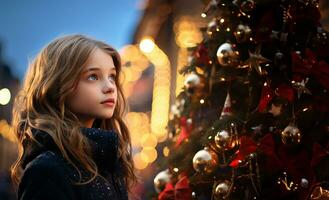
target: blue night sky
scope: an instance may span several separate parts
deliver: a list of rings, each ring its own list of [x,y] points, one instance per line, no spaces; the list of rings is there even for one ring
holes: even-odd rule
[[[3,44],[3,52],[4,60],[11,66],[11,70],[14,75],[20,79],[24,76],[28,63],[40,50],[44,46],[53,39],[61,35],[76,33],[84,34],[106,42],[118,49],[131,42],[133,33],[140,18],[141,12],[138,8],[138,4],[142,0],[60,0],[0,0],[0,40]]]

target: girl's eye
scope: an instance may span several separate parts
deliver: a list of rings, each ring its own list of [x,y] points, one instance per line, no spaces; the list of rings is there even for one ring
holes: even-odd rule
[[[98,75],[92,74],[90,75],[89,75],[87,79],[90,80],[97,80],[97,76]]]
[[[112,74],[108,77],[112,80],[115,81],[116,79],[116,74]]]

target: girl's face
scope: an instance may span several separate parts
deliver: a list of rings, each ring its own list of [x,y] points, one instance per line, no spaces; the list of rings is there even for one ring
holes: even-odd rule
[[[79,119],[81,123],[87,127],[91,127],[93,123],[96,118],[103,119],[107,119],[112,117],[117,101],[117,89],[115,80],[116,74],[116,70],[111,56],[102,50],[97,48],[92,53],[88,59],[78,83],[77,88],[67,97],[66,104],[70,110],[76,114]]]

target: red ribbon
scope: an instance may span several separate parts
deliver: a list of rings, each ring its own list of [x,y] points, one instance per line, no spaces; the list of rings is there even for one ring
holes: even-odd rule
[[[293,79],[295,81],[299,82],[311,75],[315,77],[315,78],[322,86],[328,90],[329,90],[329,66],[324,60],[318,61],[315,54],[309,49],[307,48],[305,51],[305,58],[303,59],[300,55],[295,52],[291,52],[292,64],[292,70],[294,74]]]
[[[192,200],[192,190],[189,185],[189,181],[187,176],[184,175],[175,185],[175,186],[171,183],[167,183],[165,189],[159,194],[158,199],[159,200]]]
[[[257,150],[257,146],[255,142],[250,138],[246,136],[242,136],[240,139],[240,147],[238,151],[237,150],[235,159],[228,165],[234,168],[238,167],[241,161],[245,159],[246,157],[252,153],[253,153]]]

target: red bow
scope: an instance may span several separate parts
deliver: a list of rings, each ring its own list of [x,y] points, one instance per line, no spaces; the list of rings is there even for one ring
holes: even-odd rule
[[[178,147],[183,141],[189,137],[190,133],[192,130],[192,124],[188,124],[187,119],[185,116],[182,116],[180,119],[180,125],[181,131],[176,142],[175,146]]]
[[[317,60],[316,56],[310,49],[306,49],[305,52],[305,59],[303,59],[300,55],[295,52],[291,52],[292,62],[292,70],[294,74],[293,79],[295,81],[299,82],[304,79],[309,75],[313,75],[318,82],[324,87],[328,90],[329,90],[329,66],[324,60],[318,61]]]
[[[265,167],[267,171],[276,171],[283,170],[292,176],[294,180],[300,181],[301,178],[306,178],[310,181],[312,178],[312,174],[309,157],[307,151],[303,149],[295,153],[291,153],[291,149],[283,144],[281,143],[277,146],[275,142],[271,133],[264,136],[260,142],[259,146],[259,150],[263,152],[266,156],[266,160]]]
[[[269,170],[269,171],[281,169],[284,167],[280,161],[280,160],[276,154],[275,149],[275,143],[273,139],[272,134],[268,133],[262,138],[259,144],[259,150],[264,153],[267,158],[265,163],[265,169]]]
[[[293,88],[285,84],[283,84],[279,85],[274,92],[268,83],[266,85],[265,83],[262,89],[261,99],[259,104],[258,107],[258,111],[260,112],[264,112],[264,111],[267,107],[268,103],[274,98],[274,96],[280,97],[287,100],[287,101],[292,102],[294,101],[294,93]]]
[[[201,65],[205,66],[209,65],[211,60],[208,52],[208,48],[206,47],[204,43],[201,43],[196,49],[194,53],[196,58],[197,58],[196,63],[196,65]]]
[[[232,161],[231,162],[229,165],[234,168],[238,167],[242,160],[243,160],[250,154],[256,151],[257,147],[256,143],[253,140],[246,136],[242,136],[240,139],[240,146],[239,150],[237,150],[235,159]]]
[[[192,190],[189,185],[189,181],[187,176],[183,176],[175,185],[175,186],[171,183],[167,183],[165,189],[159,194],[158,199],[159,200],[192,200]]]

